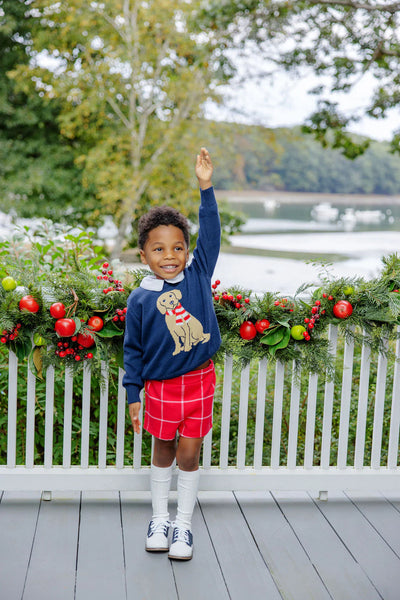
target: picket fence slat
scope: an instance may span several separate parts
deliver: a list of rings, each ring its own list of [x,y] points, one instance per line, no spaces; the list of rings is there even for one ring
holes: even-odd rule
[[[116,451],[116,468],[123,468],[124,464],[125,435],[125,426],[126,404],[126,391],[122,384],[124,372],[123,368],[119,368],[118,373],[118,392],[117,399],[118,403],[117,414],[117,428]]]
[[[348,440],[349,429],[350,409],[353,372],[354,340],[350,339],[345,342],[343,365],[342,390],[341,401],[339,435],[337,465],[339,469],[345,469],[347,462]]]
[[[315,427],[317,396],[318,374],[309,374],[308,398],[307,409],[306,432],[305,444],[304,467],[307,469],[311,469],[313,465],[314,447]]]
[[[100,389],[100,407],[99,432],[98,466],[102,469],[106,468],[107,460],[107,436],[108,414],[108,393],[109,389],[108,378],[108,369],[106,363],[102,360],[101,367],[101,374],[103,379],[103,383]]]
[[[288,453],[287,466],[291,469],[295,468],[297,461],[297,452],[298,436],[299,420],[300,398],[300,379],[301,371],[300,367],[297,368],[295,361],[293,361],[292,368],[292,381],[291,388],[290,411],[289,423],[288,446]]]
[[[371,458],[371,467],[374,469],[378,469],[380,465],[382,442],[383,419],[384,413],[387,369],[387,355],[384,353],[379,355],[376,387],[374,416]],[[387,340],[384,340],[384,351],[387,352],[388,348]]]
[[[35,427],[35,402],[36,380],[35,376],[31,369],[27,365],[27,402],[26,425],[26,465],[28,468],[32,468],[34,464]]]
[[[259,361],[258,370],[257,393],[255,432],[254,457],[254,465],[255,469],[261,469],[263,457],[264,437],[265,406],[265,395],[267,376],[267,359],[265,357]]]
[[[400,417],[400,325],[397,329],[398,338],[396,342],[396,357],[394,369],[393,386],[391,410],[391,416],[389,437],[388,458],[388,465],[389,469],[394,469],[398,466],[399,443]]]
[[[212,428],[207,434],[204,439],[203,446],[203,457],[202,464],[203,468],[208,469],[211,467],[212,449]]]
[[[44,464],[45,468],[50,469],[53,463],[53,436],[54,414],[54,396],[55,376],[54,367],[52,366],[48,366],[46,374],[46,390],[45,413],[45,435]]]
[[[73,386],[73,374],[67,369],[65,373],[65,382],[64,405],[63,441],[63,467],[67,468],[71,466],[71,447],[72,425],[72,408]]]
[[[91,383],[91,371],[89,366],[86,362],[83,371],[82,407],[81,441],[81,458],[80,463],[83,468],[88,468],[89,464],[89,447],[90,425],[90,405]]]
[[[17,381],[18,359],[14,352],[10,351],[9,356],[9,367],[8,390],[8,416],[7,439],[7,463],[8,467],[15,467],[16,463],[16,443],[17,421]]]
[[[283,397],[285,366],[282,362],[277,361],[276,365],[275,376],[274,404],[273,413],[272,445],[271,448],[271,464],[272,468],[278,468],[280,464],[280,455],[281,437],[282,419]]]
[[[223,386],[222,405],[221,426],[220,449],[220,468],[224,469],[228,467],[229,446],[230,430],[231,401],[232,391],[233,358],[231,355],[226,355],[224,362],[224,371]]]
[[[333,378],[334,372],[330,378],[327,371],[324,394],[324,409],[322,429],[321,454],[321,467],[326,470],[330,464],[331,442],[332,421],[333,413],[334,391],[334,380]],[[337,326],[330,324],[328,329],[329,351],[333,361],[336,357],[337,349],[337,342],[338,330]]]
[[[250,364],[247,364],[241,371],[240,391],[239,408],[238,442],[237,451],[237,465],[239,469],[243,469],[245,467],[246,459],[246,444],[247,436],[248,414],[249,389],[250,371]]]
[[[360,377],[359,393],[357,413],[356,441],[355,448],[355,469],[362,469],[364,465],[365,443],[367,420],[367,416],[369,397],[369,386],[371,359],[371,348],[364,342],[362,346],[361,358]]]

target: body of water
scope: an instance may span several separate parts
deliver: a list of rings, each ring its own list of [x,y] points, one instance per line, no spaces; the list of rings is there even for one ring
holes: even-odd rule
[[[342,276],[372,278],[379,274],[382,267],[382,257],[395,252],[400,252],[400,198],[364,196],[272,193],[242,192],[218,192],[217,198],[226,197],[232,209],[241,211],[248,219],[242,233],[231,238],[232,249],[221,253],[214,275],[227,287],[235,284],[257,292],[271,291],[289,295],[294,293],[303,282],[318,285],[321,274],[336,278]]]

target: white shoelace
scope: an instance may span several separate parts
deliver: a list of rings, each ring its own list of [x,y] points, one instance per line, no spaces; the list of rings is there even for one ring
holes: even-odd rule
[[[168,533],[168,529],[170,525],[170,522],[166,521],[162,521],[156,522],[157,521],[152,521],[150,525],[150,534],[163,533],[166,537]]]
[[[178,527],[174,529],[173,542],[181,541],[187,544],[187,545],[191,545],[190,536],[190,530],[188,530],[182,529]]]

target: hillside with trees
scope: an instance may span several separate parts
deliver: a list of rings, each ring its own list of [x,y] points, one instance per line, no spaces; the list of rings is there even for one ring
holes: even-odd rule
[[[232,123],[207,122],[200,124],[218,166],[214,178],[215,186],[220,189],[246,189],[267,190],[276,189],[303,192],[375,194],[393,195],[400,194],[400,161],[398,155],[390,154],[388,143],[370,140],[368,149],[354,160],[347,159],[339,149],[324,148],[310,136],[301,132],[301,128],[290,128],[268,129],[257,126],[249,126]]]

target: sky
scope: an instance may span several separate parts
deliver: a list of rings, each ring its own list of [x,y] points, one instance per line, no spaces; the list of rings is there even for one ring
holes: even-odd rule
[[[321,83],[321,79],[309,74],[296,78],[283,72],[274,74],[273,79],[269,77],[258,79],[254,77],[254,61],[258,60],[253,57],[253,65],[245,60],[237,62],[239,74],[232,84],[223,88],[224,104],[220,106],[210,102],[206,107],[206,114],[207,118],[218,120],[226,120],[241,123],[259,125],[272,128],[276,127],[300,125],[315,110],[317,103],[316,97],[306,92]],[[400,129],[400,116],[398,111],[392,110],[386,119],[374,119],[365,117],[356,123],[353,123],[349,129],[354,132],[380,141],[389,140],[396,129]],[[357,110],[361,115],[362,110],[371,94],[373,83],[372,77],[366,74],[349,93],[332,95],[328,99],[339,102],[339,109],[347,115],[349,111]]]

